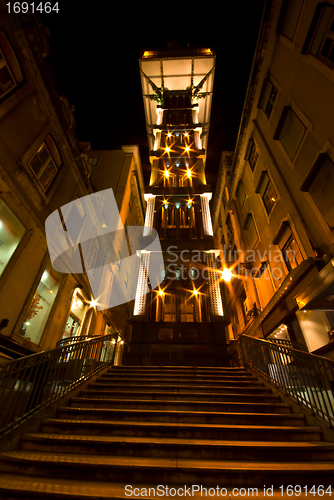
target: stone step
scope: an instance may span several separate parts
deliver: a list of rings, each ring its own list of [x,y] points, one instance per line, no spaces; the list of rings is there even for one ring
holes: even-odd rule
[[[136,484],[151,484],[153,478],[156,485],[204,485],[227,487],[255,487],[262,488],[265,484],[277,488],[285,484],[304,486],[315,485],[331,486],[334,470],[334,463],[325,461],[319,462],[292,462],[264,461],[212,460],[183,458],[179,459],[141,457],[70,454],[63,453],[31,452],[18,450],[5,452],[0,455],[0,465],[3,473],[16,473],[22,477],[30,475],[44,477],[63,478],[88,481],[109,481],[113,483]]]
[[[187,498],[202,499],[206,497],[216,499],[226,498],[226,500],[256,497],[260,499],[270,498],[296,498],[297,495],[282,497],[282,489],[273,488],[267,486],[253,487],[242,486],[238,487],[232,486],[225,488],[221,484],[207,485],[182,485],[178,484],[172,485],[142,484],[115,483],[96,481],[82,481],[75,479],[70,480],[61,478],[33,477],[24,476],[19,479],[14,474],[0,474],[0,495],[7,500],[12,500],[23,497],[27,500],[33,500],[37,498],[66,500],[120,500],[126,498],[148,498],[152,500],[166,500],[172,498]],[[315,494],[310,493],[311,487],[306,490],[297,489],[299,500],[308,500],[314,498],[330,499],[332,494],[332,488],[328,486],[328,491],[322,486],[314,488]],[[317,489],[320,494],[316,495]],[[287,491],[291,493],[291,488]],[[286,488],[283,489],[286,493]]]
[[[70,407],[85,408],[100,408],[123,409],[131,409],[174,410],[178,410],[200,412],[255,412],[278,413],[289,413],[291,409],[290,405],[285,403],[277,403],[237,402],[187,401],[177,400],[179,401],[165,400],[133,400],[104,398],[90,397],[71,397],[69,404]]]
[[[114,385],[120,383],[124,386],[124,383],[134,385],[142,385],[146,386],[155,385],[176,385],[178,386],[182,385],[186,386],[187,384],[195,387],[199,386],[211,388],[217,387],[222,387],[226,385],[236,387],[263,387],[263,382],[252,379],[241,380],[232,377],[230,378],[218,378],[211,379],[187,377],[144,377],[135,376],[131,377],[117,376],[112,376],[99,377],[96,383],[106,385]]]
[[[117,383],[116,387],[113,384],[99,381],[89,384],[90,389],[99,389],[115,387],[119,390],[129,390],[146,391],[148,387],[152,390],[160,391],[165,390],[169,392],[177,392],[181,393],[186,392],[211,392],[212,389],[216,393],[253,393],[265,394],[266,393],[271,394],[272,392],[271,388],[258,385],[250,385],[245,387],[241,386],[227,385],[220,385],[212,387],[210,384],[204,385],[187,384],[179,384],[175,383],[171,384],[150,384],[144,385],[139,382],[138,384],[132,383]]]
[[[200,373],[196,374],[178,373],[170,373],[166,374],[161,372],[147,373],[121,373],[112,371],[110,372],[106,372],[99,376],[100,379],[108,379],[112,380],[116,379],[124,379],[128,380],[137,378],[140,379],[148,379],[152,378],[161,380],[162,379],[169,379],[173,380],[181,378],[186,380],[199,381],[197,380],[214,381],[220,380],[223,381],[231,381],[229,380],[238,381],[258,381],[257,377],[254,375],[246,373],[241,373],[236,375],[230,374],[210,374]]]
[[[20,448],[26,451],[67,453],[78,453],[102,455],[177,458],[190,458],[216,460],[252,460],[265,461],[271,454],[277,460],[284,462],[307,461],[328,461],[334,459],[334,444],[321,441],[306,442],[248,441],[195,439],[155,437],[119,436],[91,436],[86,434],[76,435],[70,435],[39,433],[30,433],[22,435]],[[257,438],[260,439],[260,432]]]
[[[85,420],[96,420],[100,419],[105,420],[109,419],[122,421],[153,422],[168,422],[181,423],[206,424],[273,425],[305,425],[305,418],[303,414],[292,414],[288,412],[275,413],[215,412],[205,412],[173,410],[120,409],[106,408],[96,408],[60,407],[57,414],[59,418]]]
[[[149,373],[151,374],[156,373],[179,373],[196,374],[200,373],[209,374],[224,374],[224,373],[232,375],[245,374],[251,374],[250,371],[242,367],[207,367],[175,366],[114,366],[110,368],[104,373],[118,372],[121,373],[140,373],[138,374]]]
[[[147,400],[173,400],[192,401],[195,397],[197,401],[217,401],[222,402],[227,401],[250,402],[280,402],[282,398],[277,394],[264,394],[256,393],[234,394],[233,392],[229,393],[210,393],[206,392],[200,393],[184,392],[180,393],[163,391],[153,391],[147,390],[142,392],[136,391],[119,391],[116,389],[103,388],[101,389],[85,389],[80,392],[80,397],[90,397],[118,399]]]
[[[262,441],[321,441],[321,428],[315,426],[295,425],[291,426],[283,425],[226,425],[174,423],[122,421],[124,422],[105,420],[82,420],[49,418],[44,420],[41,425],[41,432],[58,434],[79,434],[125,436],[150,437],[164,437],[190,439],[234,440],[249,441],[257,440],[260,436]]]

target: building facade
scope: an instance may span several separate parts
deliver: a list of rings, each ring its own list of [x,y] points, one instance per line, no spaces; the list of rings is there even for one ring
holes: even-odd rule
[[[211,49],[198,49],[170,47],[160,51],[145,51],[140,60],[140,69],[151,165],[150,183],[146,188],[145,198],[147,203],[145,222],[146,230],[153,227],[158,233],[162,249],[164,264],[160,266],[159,286],[146,295],[145,291],[150,280],[150,253],[141,253],[141,265],[133,314],[126,352],[123,361],[128,364],[176,364],[181,365],[225,363],[226,347],[224,328],[225,322],[220,290],[220,272],[209,204],[212,194],[206,182],[205,169],[215,64],[215,56]]]
[[[98,311],[86,276],[81,274],[57,272],[51,265],[45,234],[45,222],[48,216],[70,202],[92,193],[96,190],[90,173],[94,167],[89,157],[89,147],[81,148],[77,139],[72,107],[56,86],[50,59],[47,31],[37,16],[12,14],[8,15],[5,2],[1,1],[0,6],[0,277],[0,356],[1,363],[17,357],[52,348],[64,337],[76,335],[99,335],[120,329],[114,324],[109,311]],[[132,149],[127,156],[139,156]]]
[[[285,338],[305,344],[310,352],[333,357],[334,302],[333,287],[334,206],[333,202],[334,174],[334,38],[333,30],[334,2],[290,1],[266,2],[243,110],[235,151],[223,153],[213,207],[213,224],[225,264],[232,272],[233,278],[229,286],[223,289],[229,322],[228,336],[231,340],[243,333],[253,336]]]

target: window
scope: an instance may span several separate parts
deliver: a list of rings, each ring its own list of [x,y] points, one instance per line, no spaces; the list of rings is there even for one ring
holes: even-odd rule
[[[99,160],[99,157],[91,157],[90,160],[91,166],[96,166]]]
[[[333,202],[334,180],[334,164],[328,156],[328,155],[324,153],[319,155],[314,165],[301,186],[301,191],[306,192],[308,191],[328,225],[332,230],[334,227],[334,206]]]
[[[281,118],[274,136],[274,140],[279,140],[287,153],[291,160],[293,160],[295,156],[306,131],[306,127],[290,107],[286,106],[283,111]]]
[[[286,242],[281,249],[282,255],[285,263],[289,271],[295,268],[301,263],[303,259],[298,245],[293,234],[291,234]]]
[[[47,136],[42,144],[38,150],[28,162],[30,168],[37,179],[43,190],[46,192],[50,185],[52,181],[55,177],[61,164],[61,159],[58,151],[51,137]]]
[[[283,35],[287,38],[292,41],[294,37],[298,23],[303,3],[303,0],[285,0],[283,3],[280,15],[277,31]]]
[[[6,203],[0,198],[0,277],[10,260],[26,231],[25,227],[21,223],[10,209]]]
[[[270,214],[275,204],[277,199],[277,195],[275,189],[267,172],[263,171],[261,175],[259,183],[256,191],[261,197],[265,207],[267,214]]]
[[[56,297],[59,290],[63,275],[52,268],[51,262],[49,262],[44,271],[26,314],[21,330],[21,333],[28,339],[37,344],[39,344],[48,319],[52,309]]]
[[[334,5],[322,4],[319,3],[308,35],[302,52],[310,53],[332,68],[334,67]]]
[[[264,81],[264,82],[260,98],[258,107],[262,109],[267,116],[269,118],[270,118],[276,99],[277,94],[277,90],[273,84],[268,79]]]
[[[243,229],[247,231],[247,235],[249,243],[249,248],[254,248],[258,240],[258,235],[255,224],[254,219],[251,213],[248,213],[244,224]]]
[[[24,78],[17,58],[13,49],[6,36],[3,32],[0,32],[0,99],[6,97],[23,82]]]
[[[248,145],[245,160],[247,160],[249,163],[252,171],[254,171],[256,165],[259,157],[259,152],[255,143],[253,139],[250,139]]]
[[[236,196],[238,197],[241,208],[242,208],[246,199],[246,194],[243,183],[241,180],[238,183],[236,191]]]
[[[288,270],[290,271],[299,265],[303,261],[303,257],[295,236],[291,229],[290,224],[288,220],[284,220],[280,225],[276,234],[272,242],[274,245],[278,245],[281,251],[282,256]]]

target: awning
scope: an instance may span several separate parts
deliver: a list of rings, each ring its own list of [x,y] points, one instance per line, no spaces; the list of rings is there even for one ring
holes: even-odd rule
[[[316,310],[321,311],[334,310],[334,259],[332,259],[316,276],[308,285],[304,287],[296,297],[296,301],[299,309]]]

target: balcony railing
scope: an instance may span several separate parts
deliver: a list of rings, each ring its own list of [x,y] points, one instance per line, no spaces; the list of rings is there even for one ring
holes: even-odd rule
[[[90,338],[66,345],[57,347],[55,349],[27,356],[11,362],[0,365],[0,437],[5,435],[74,388],[107,365],[114,362],[118,334],[114,333],[106,336]]]
[[[328,423],[332,427],[334,427],[334,362],[329,359],[311,354],[282,343],[273,342],[241,335],[239,339],[244,366],[253,368],[274,384],[284,390],[286,394],[290,395]]]

